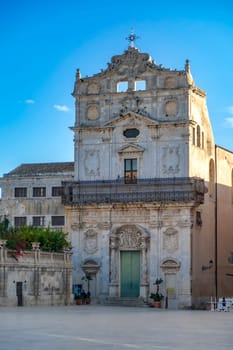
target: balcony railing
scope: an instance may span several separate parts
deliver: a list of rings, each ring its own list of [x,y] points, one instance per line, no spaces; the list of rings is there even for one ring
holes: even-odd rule
[[[100,181],[84,181],[74,182],[76,181],[63,182],[64,191],[62,199],[63,204],[68,205],[102,204],[107,203],[114,203],[167,202],[195,202],[195,204],[200,204],[204,202],[204,197],[205,189],[204,180],[197,178],[156,178],[152,179],[138,179],[136,184],[125,184],[124,179]]]

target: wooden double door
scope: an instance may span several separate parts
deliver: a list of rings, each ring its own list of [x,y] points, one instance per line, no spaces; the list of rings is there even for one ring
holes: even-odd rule
[[[121,297],[135,298],[140,296],[140,251],[121,251],[120,254],[120,278],[121,294],[120,292]]]

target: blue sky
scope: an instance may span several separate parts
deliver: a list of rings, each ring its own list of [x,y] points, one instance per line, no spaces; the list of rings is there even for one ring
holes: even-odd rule
[[[125,39],[132,28],[140,38],[135,45],[142,51],[149,53],[155,61],[165,67],[179,70],[184,68],[185,60],[190,60],[192,74],[196,85],[207,92],[207,103],[215,137],[215,143],[233,151],[233,65],[233,3],[229,0],[223,0],[216,4],[212,1],[145,1],[80,1],[68,0],[64,1],[44,0],[7,0],[0,3],[0,124],[0,177],[22,163],[73,161],[73,135],[69,128],[74,124],[74,100],[71,95],[76,71],[79,67],[83,76],[94,74],[105,68],[113,55],[122,53],[129,46]]]

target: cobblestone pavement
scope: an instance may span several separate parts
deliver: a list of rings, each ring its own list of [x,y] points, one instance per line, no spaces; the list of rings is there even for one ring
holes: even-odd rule
[[[88,350],[125,350],[129,349],[148,350],[198,350],[233,350],[233,312],[187,311],[179,311],[161,310],[150,308],[118,307],[90,305],[82,306],[56,307],[20,307],[16,308],[0,307],[0,350]]]

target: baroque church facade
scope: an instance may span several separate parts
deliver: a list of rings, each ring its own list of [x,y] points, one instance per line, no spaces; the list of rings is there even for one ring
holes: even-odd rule
[[[49,222],[49,216],[65,217],[59,223],[69,233],[73,248],[73,261],[74,265],[73,282],[79,284],[84,273],[91,275],[90,285],[92,298],[101,303],[109,301],[130,299],[149,300],[150,293],[155,291],[155,278],[162,278],[161,291],[167,298],[169,308],[185,308],[202,305],[212,296],[232,296],[233,228],[233,153],[215,145],[206,103],[206,93],[195,85],[187,59],[183,70],[170,70],[159,65],[147,54],[134,47],[132,39],[127,50],[120,55],[113,56],[106,69],[90,77],[82,78],[80,70],[77,71],[73,94],[75,101],[75,123],[71,129],[74,133],[74,163],[69,163],[68,169],[59,170],[59,163],[49,169],[44,166],[44,172],[36,171],[36,165],[29,165],[34,169],[29,177],[27,173],[28,166],[24,165],[25,173],[20,175],[22,166],[3,176],[1,180],[2,193],[1,214],[8,215],[11,223],[15,224],[15,217],[30,217],[32,224],[33,216],[46,217],[44,224]],[[15,188],[31,188],[32,193],[35,187],[46,187],[47,183],[51,187],[61,188],[55,203],[52,194],[30,199],[15,197]]]

